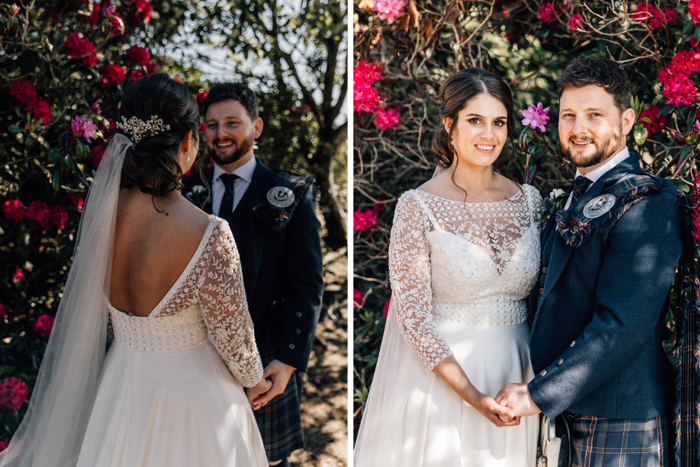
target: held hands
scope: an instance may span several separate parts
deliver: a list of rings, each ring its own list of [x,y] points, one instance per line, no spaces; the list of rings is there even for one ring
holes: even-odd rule
[[[260,403],[255,401],[262,395],[268,391],[272,386],[272,380],[264,377],[260,382],[253,387],[245,389],[246,396],[253,410],[257,410],[261,407]]]
[[[515,426],[520,424],[520,417],[517,417],[512,409],[498,404],[493,398],[480,392],[472,402],[471,405],[495,425],[499,427]]]
[[[262,382],[255,386],[255,388],[250,388],[246,391],[248,398],[253,410],[257,410],[265,405],[276,396],[283,393],[294,370],[294,367],[283,363],[275,359],[270,362],[264,370],[264,377],[263,381],[267,382],[266,388],[261,391],[255,390]]]
[[[541,412],[530,395],[528,388],[527,383],[506,383],[496,397],[495,402],[511,409],[515,416],[520,417],[535,415]]]

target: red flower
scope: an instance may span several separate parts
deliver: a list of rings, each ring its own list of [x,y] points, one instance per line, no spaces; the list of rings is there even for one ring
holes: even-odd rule
[[[362,291],[357,289],[353,289],[353,306],[357,308],[358,307],[362,307],[364,303],[365,299],[365,292]]]
[[[6,217],[16,222],[21,221],[25,214],[26,209],[19,200],[6,200],[3,205],[3,210]]]
[[[66,211],[61,205],[56,205],[50,208],[50,212],[43,225],[42,226],[43,228],[47,229],[54,225],[60,229],[64,226],[66,221],[68,220],[68,216]]]
[[[358,231],[362,231],[371,230],[378,223],[377,219],[377,215],[375,211],[371,209],[368,209],[363,211],[358,209],[354,214],[353,222],[353,226],[354,230]]]
[[[30,203],[25,213],[27,217],[31,220],[35,220],[41,223],[45,223],[45,218],[50,215],[50,209],[47,203],[43,201],[39,200],[35,200]]]
[[[390,306],[391,299],[388,299],[385,303],[383,309],[383,315],[384,319],[387,319],[388,313]]]
[[[99,13],[101,9],[100,5],[96,4],[92,4],[93,7],[90,18],[89,23],[93,27],[99,24],[100,20],[100,16]]]
[[[97,57],[94,44],[88,38],[81,38],[77,31],[74,31],[68,35],[65,45],[68,50],[68,56],[72,59],[82,59],[85,66],[91,66],[97,64]]]
[[[112,37],[118,37],[126,34],[128,30],[127,29],[123,19],[121,15],[117,13],[115,13],[111,16],[112,20]]]
[[[14,377],[9,377],[0,382],[0,409],[15,411],[19,410],[28,395],[26,384],[19,379]]]
[[[123,67],[117,64],[113,63],[109,63],[102,68],[102,82],[108,86],[112,84],[119,84],[123,82],[126,77],[126,72]]]
[[[308,104],[303,104],[299,107],[299,111],[302,112],[306,112],[311,110],[311,106]]]
[[[172,79],[180,83],[184,84],[183,80],[181,78],[177,77],[173,77]]]
[[[138,70],[133,70],[131,76],[132,82],[135,81],[144,76],[143,72],[142,72]]]
[[[199,129],[200,134],[205,132],[206,126],[204,122],[201,122]]]
[[[35,120],[41,122],[45,125],[48,124],[52,116],[52,114],[48,102],[41,100],[37,100],[27,106],[26,110],[34,116]]]
[[[381,102],[377,89],[374,87],[374,83],[382,79],[382,68],[378,63],[365,60],[361,60],[357,65],[353,73],[354,80],[353,101],[355,112],[372,112],[376,110]]]
[[[375,116],[375,124],[378,129],[385,130],[391,129],[400,123],[400,119],[398,111],[395,108],[385,109],[379,109]]]
[[[42,314],[44,315],[39,316],[37,320],[34,325],[34,331],[38,334],[43,338],[48,339],[51,333],[55,318],[47,314]]]
[[[573,31],[580,29],[583,23],[582,15],[580,13],[576,13],[571,16],[571,17],[568,24],[569,28]]]
[[[677,16],[677,12],[671,9],[666,8],[660,9],[649,2],[640,2],[635,9],[629,16],[632,21],[640,23],[647,23],[652,31],[659,29],[665,26],[667,23],[676,21]]]
[[[199,91],[196,96],[196,99],[199,105],[203,104],[203,103],[205,99],[208,95],[208,91]]]
[[[6,307],[2,304],[0,302],[0,320],[4,319],[7,313]]]
[[[23,279],[24,275],[22,270],[20,269],[22,268],[16,268],[13,275],[12,280],[14,283],[18,283],[19,282]]]
[[[538,12],[538,17],[542,22],[547,23],[551,23],[556,21],[557,19],[551,2],[543,4]]]
[[[9,91],[11,96],[21,103],[27,105],[31,104],[37,100],[37,92],[36,88],[33,83],[25,80],[18,80],[13,82],[11,86]]]
[[[696,26],[700,21],[700,0],[689,0],[688,5],[689,10],[689,14],[693,21]]]
[[[98,167],[104,155],[106,148],[104,145],[97,145],[92,147],[90,151],[89,158],[92,162],[93,166],[96,168]]]
[[[9,444],[9,438],[7,438],[3,441],[0,441],[0,452],[4,451],[8,446]]]
[[[151,56],[149,51],[146,49],[137,45],[132,45],[127,51],[125,55],[128,58],[132,60],[140,65],[145,66],[150,59]]]
[[[149,21],[152,13],[152,5],[149,1],[145,0],[135,0],[133,3],[135,4],[139,19],[145,22]]]
[[[665,116],[658,117],[658,115],[660,108],[651,104],[648,108],[641,111],[639,117],[640,120],[643,118],[648,118],[651,122],[644,121],[640,121],[640,122],[647,130],[650,135],[658,131],[663,130],[666,126],[667,121],[667,117]]]
[[[147,74],[150,74],[155,73],[156,70],[158,65],[154,62],[150,62],[145,65],[147,72]]]

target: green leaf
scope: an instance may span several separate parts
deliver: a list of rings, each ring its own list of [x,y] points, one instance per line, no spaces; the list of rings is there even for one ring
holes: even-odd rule
[[[664,105],[660,110],[658,114],[658,117],[660,117],[668,114],[672,112],[676,107],[677,106],[671,105]]]
[[[700,25],[698,25],[695,29],[695,34],[694,34],[696,38],[700,40]]]
[[[682,191],[685,193],[689,193],[690,191],[690,186],[688,185],[684,182],[680,180],[676,180],[675,182],[674,180],[675,185]]]
[[[636,144],[639,146],[643,145],[646,141],[648,134],[647,129],[641,124],[636,124],[634,128],[633,136]]]
[[[684,146],[681,150],[679,156],[679,161],[682,161],[684,157],[688,155],[692,150],[692,147],[688,146]]]
[[[57,194],[60,188],[60,171],[58,170],[53,173],[52,180],[52,186],[54,190]]]
[[[49,150],[48,155],[48,159],[53,162],[57,161],[62,157],[62,153],[58,150],[54,148],[53,148]]]
[[[8,128],[11,133],[18,133],[22,131],[23,130],[19,127],[15,125],[12,125]]]
[[[79,159],[83,160],[89,155],[90,149],[88,145],[79,141],[76,146],[76,153]]]

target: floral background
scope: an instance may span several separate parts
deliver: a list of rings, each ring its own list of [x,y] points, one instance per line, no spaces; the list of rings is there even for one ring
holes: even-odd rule
[[[628,148],[639,155],[642,165],[654,174],[671,179],[678,188],[694,197],[698,182],[697,152],[700,145],[699,101],[697,83],[700,70],[700,0],[633,2],[619,0],[588,2],[571,0],[547,2],[533,0],[460,2],[453,0],[362,0],[355,3],[354,26],[354,209],[354,345],[355,433],[359,424],[377,360],[391,292],[387,264],[389,237],[395,204],[402,192],[418,186],[431,177],[435,166],[431,149],[432,136],[439,123],[439,86],[447,76],[461,69],[477,65],[501,76],[509,83],[514,94],[520,137],[508,142],[494,169],[520,183],[532,183],[545,197],[555,190],[555,195],[570,184],[576,169],[561,159],[558,139],[556,81],[572,58],[582,54],[612,59],[625,69],[632,84],[632,105],[638,118],[628,139]],[[671,331],[676,327],[670,309],[666,320]],[[675,342],[672,334],[666,345],[670,351]],[[672,293],[672,309],[677,296],[675,289]]]

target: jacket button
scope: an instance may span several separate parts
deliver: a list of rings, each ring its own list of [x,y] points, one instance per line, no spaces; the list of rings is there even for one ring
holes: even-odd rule
[[[547,267],[543,267],[542,272],[544,274],[548,273],[547,272]]]
[[[540,376],[545,376],[547,372],[545,371],[547,370],[543,370],[540,374]]]
[[[273,306],[275,306],[277,302],[275,299],[272,303]]]
[[[576,341],[574,339],[570,345],[570,347],[573,347],[575,345]]]
[[[563,359],[560,359],[557,364],[560,365],[563,363]]]
[[[294,344],[289,344],[289,348],[292,350],[296,349],[295,348]]]
[[[296,333],[297,335],[301,334],[301,330],[300,329],[296,329]]]
[[[296,317],[301,317],[302,315],[302,313],[300,312],[296,312]]]
[[[544,288],[541,288],[539,292],[541,296],[543,294],[544,290]]]

